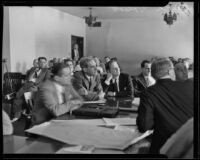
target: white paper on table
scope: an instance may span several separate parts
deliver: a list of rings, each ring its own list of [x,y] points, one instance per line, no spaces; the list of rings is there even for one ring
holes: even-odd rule
[[[72,124],[77,125],[75,124],[81,125],[79,124],[85,125],[89,125],[100,126],[104,126],[106,125],[104,121],[102,120],[104,119],[75,119],[73,120],[51,120],[51,122],[60,123],[67,125],[68,124]]]
[[[106,103],[106,99],[100,99],[102,100],[92,101],[84,101],[83,104],[99,104]]]
[[[108,128],[90,125],[82,125],[66,124],[52,123],[42,132],[38,132],[36,133],[32,131],[31,133],[37,134],[63,142],[68,144],[77,145],[92,145],[96,148],[113,149],[117,149],[121,150],[125,149],[134,138],[138,136],[137,134],[133,134],[133,132],[127,131],[120,131]]]
[[[111,126],[122,125],[136,125],[136,118],[132,118],[127,117],[123,118],[103,118],[103,119],[105,122],[107,126]]]
[[[116,125],[114,129],[117,130],[128,130],[132,132],[134,132],[138,129],[137,128],[136,126],[122,126]]]
[[[138,106],[139,106],[140,102],[140,98],[134,98],[134,100],[132,102],[133,105]]]
[[[153,132],[153,130],[148,130],[144,133],[140,133],[141,135],[131,141],[130,144],[131,145],[139,141],[152,134]],[[138,132],[137,130],[136,132]]]
[[[26,132],[28,132],[38,134],[42,134],[42,132],[52,123],[49,121],[47,122],[45,122],[41,124],[33,126],[32,128],[26,130]]]
[[[95,148],[94,146],[85,146],[80,145],[76,146],[70,147],[69,146],[61,148],[61,149],[56,152],[57,154],[62,153],[60,154],[69,153],[76,153],[87,154],[91,154]]]

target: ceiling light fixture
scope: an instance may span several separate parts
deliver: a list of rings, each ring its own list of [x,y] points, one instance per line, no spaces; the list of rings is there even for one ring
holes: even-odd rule
[[[92,16],[92,8],[88,8],[90,9],[90,12],[88,18],[87,16],[83,17],[85,18],[85,23],[90,27],[101,27],[101,22],[98,22],[96,21],[97,17]]]
[[[191,13],[191,9],[183,2],[180,3],[172,5],[172,3],[171,3],[166,7],[169,7],[169,11],[165,13],[164,14],[164,20],[169,26],[173,24],[173,22],[175,22],[176,21],[178,16],[182,15],[186,14],[185,15],[189,16]]]

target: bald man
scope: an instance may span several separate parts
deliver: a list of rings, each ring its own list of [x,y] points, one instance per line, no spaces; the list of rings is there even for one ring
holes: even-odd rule
[[[174,69],[175,69],[176,80],[179,81],[183,81],[188,79],[188,71],[187,66],[183,63],[180,62],[176,64]]]

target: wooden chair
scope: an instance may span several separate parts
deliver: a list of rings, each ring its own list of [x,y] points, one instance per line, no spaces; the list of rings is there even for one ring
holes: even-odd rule
[[[9,117],[12,119],[15,118],[15,109],[13,107],[13,101],[16,95],[16,93],[22,86],[23,79],[22,78],[22,73],[18,72],[7,72],[4,74],[3,81],[3,87],[2,96],[3,94],[2,99],[3,103],[8,104],[9,104],[11,105],[11,109]]]

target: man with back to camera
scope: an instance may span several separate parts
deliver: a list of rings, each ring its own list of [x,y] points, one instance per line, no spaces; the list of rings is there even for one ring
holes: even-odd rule
[[[109,60],[108,71],[108,72],[105,79],[104,79],[102,83],[103,89],[106,94],[106,96],[115,97],[129,97],[133,98],[134,97],[133,92],[134,94],[134,91],[132,83],[131,78],[128,74],[122,73],[121,74],[120,68],[117,61],[113,60],[111,60],[110,62]]]
[[[141,62],[141,66],[142,72],[137,76],[133,77],[133,84],[134,90],[134,94],[136,97],[140,97],[141,92],[145,90],[148,87],[155,84],[155,80],[151,75],[151,65],[150,61],[146,60],[145,60]]]
[[[185,122],[193,116],[193,81],[185,81],[183,82],[175,81],[175,76],[173,64],[168,58],[160,58],[153,62],[151,67],[152,75],[156,80],[156,84],[148,88],[141,94],[140,99],[141,99],[140,104],[138,108],[138,116],[136,120],[137,125],[140,132],[144,132],[148,130],[154,130],[152,137],[152,141],[150,149],[150,154],[158,154],[161,147],[171,135],[177,131]]]
[[[75,89],[86,101],[90,101],[102,99],[104,98],[105,93],[104,93],[101,85],[100,76],[97,71],[96,66],[96,64],[93,58],[91,57],[82,57],[80,61],[80,67],[83,69],[80,71],[78,71],[74,73],[74,77],[72,82]]]
[[[82,98],[76,92],[73,88],[71,84],[71,71],[70,66],[67,65],[62,63],[57,63],[52,67],[53,78],[47,80],[40,85],[37,93],[34,100],[35,103],[33,112],[33,116],[32,120],[33,124],[38,124],[46,121],[56,117],[79,108],[82,104]]]

